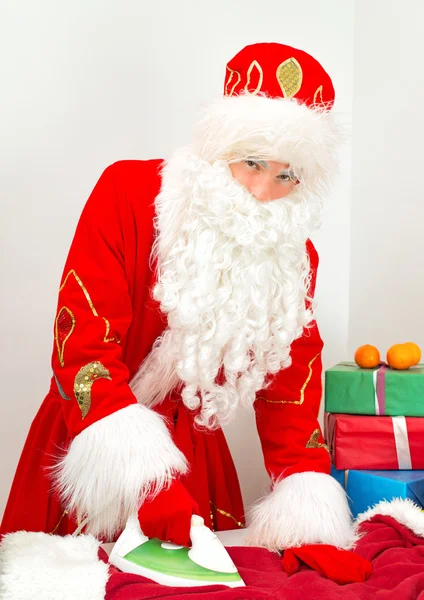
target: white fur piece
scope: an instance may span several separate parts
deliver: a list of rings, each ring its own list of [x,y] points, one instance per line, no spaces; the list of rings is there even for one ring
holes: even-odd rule
[[[99,543],[92,536],[62,537],[40,533],[22,531],[4,536],[0,546],[0,598],[6,600],[104,600],[105,588],[108,578],[108,565],[98,559],[98,551]]]
[[[420,537],[424,537],[424,511],[410,499],[396,498],[390,501],[383,500],[366,511],[358,515],[354,523],[356,530],[360,524],[368,520],[375,515],[384,515],[393,517],[395,520],[404,525]]]
[[[276,483],[272,492],[257,503],[251,510],[248,522],[249,544],[265,547],[272,551],[277,551],[306,544],[329,544],[346,549],[350,548],[355,540],[350,511],[344,490],[334,478],[327,474],[315,472],[304,472],[294,474]]]
[[[252,157],[289,163],[291,167],[301,179],[301,184],[314,193],[325,187],[337,172],[337,150],[342,140],[341,131],[335,120],[334,113],[322,107],[308,107],[295,99],[271,98],[259,94],[254,96],[246,94],[244,95],[219,98],[205,105],[203,113],[194,130],[194,150],[202,158],[210,162],[218,159],[231,160]]]
[[[156,493],[169,484],[176,473],[184,473],[187,469],[185,458],[174,444],[163,420],[157,413],[139,404],[135,404],[124,408],[104,418],[88,427],[73,440],[66,455],[61,459],[55,469],[55,484],[68,511],[75,512],[80,519],[88,519],[87,532],[106,541],[112,540],[115,533],[124,527],[129,515],[136,512],[147,495]]]

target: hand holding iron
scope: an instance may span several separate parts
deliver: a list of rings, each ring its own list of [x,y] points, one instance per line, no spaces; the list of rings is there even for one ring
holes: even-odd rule
[[[175,544],[186,546],[190,546],[190,527],[192,514],[199,514],[199,507],[182,483],[178,480],[174,479],[170,486],[162,490],[154,497],[145,501],[140,508],[138,512],[138,517],[141,529],[146,536],[150,538],[157,538],[163,541],[169,541]]]

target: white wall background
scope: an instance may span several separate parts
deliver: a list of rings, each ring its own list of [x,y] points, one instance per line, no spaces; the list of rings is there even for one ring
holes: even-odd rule
[[[353,89],[354,43],[354,0],[265,0],[163,1],[155,3],[139,0],[75,0],[71,3],[54,0],[3,0],[0,7],[0,141],[1,231],[1,372],[2,390],[0,408],[0,515],[4,506],[18,458],[31,421],[48,389],[57,291],[63,265],[79,214],[99,175],[107,165],[119,159],[164,157],[188,139],[194,112],[201,102],[221,93],[226,63],[244,45],[259,41],[275,41],[302,48],[319,59],[332,76],[337,92],[336,110],[350,133],[353,94],[361,109],[357,125],[362,137],[355,138],[361,161],[376,160],[372,145],[367,143],[370,124],[374,133],[391,132],[377,147],[385,151],[374,185],[383,178],[398,184],[412,166],[396,143],[410,115],[402,114],[402,123],[393,121],[376,101],[372,117],[365,112],[364,98],[372,94],[382,100],[395,99],[404,90],[395,66],[387,64],[387,73],[392,75],[392,85],[386,80],[387,96],[382,96],[377,82],[372,77],[373,48],[372,27],[365,47],[359,47],[359,64],[368,69],[361,88]],[[348,339],[350,142],[342,155],[342,177],[327,205],[324,228],[316,241],[321,255],[321,269],[317,293],[321,331],[326,342],[325,367],[346,356]],[[249,505],[268,485],[252,415],[241,413],[227,433],[240,475],[245,502]],[[377,239],[371,234],[370,203],[376,199],[371,192],[375,170],[362,167],[359,159],[354,165],[362,183],[372,182],[366,197],[356,183],[354,190],[362,195],[354,213],[352,239],[357,240],[357,227],[366,219],[370,243],[380,246],[367,252],[362,232],[361,250],[375,258],[384,254],[384,230]],[[392,194],[412,215],[411,202],[418,198],[412,181],[408,183],[408,193]],[[394,180],[392,167],[385,171],[393,146],[403,167]],[[354,327],[362,324],[360,299],[352,295]],[[365,295],[374,308],[368,319],[375,328],[376,299]],[[353,262],[354,284],[360,279],[359,263]],[[358,2],[360,12],[374,2]],[[397,106],[399,112],[409,103],[406,97]],[[369,269],[369,280],[374,282],[375,269]],[[416,254],[408,269],[417,268]],[[418,103],[419,93],[408,88]],[[363,23],[356,22],[356,29],[362,32]],[[380,327],[390,322],[381,318]],[[410,144],[416,134],[410,130]],[[402,58],[394,53],[391,60]]]
[[[358,345],[368,343],[377,345],[384,356],[391,344],[414,340],[424,348],[424,321],[423,317],[424,289],[423,267],[424,251],[424,195],[423,191],[424,155],[423,149],[424,123],[423,101],[424,97],[424,4],[418,0],[406,0],[401,3],[396,0],[366,0],[355,3],[355,77],[354,91],[352,200],[351,223],[350,313],[348,347],[351,354]]]

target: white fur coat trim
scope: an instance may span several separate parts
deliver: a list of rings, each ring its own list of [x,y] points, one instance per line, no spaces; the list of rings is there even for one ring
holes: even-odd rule
[[[250,545],[262,546],[276,552],[286,548],[319,543],[328,544],[347,549],[353,546],[355,539],[350,510],[344,490],[334,478],[327,474],[315,472],[305,472],[294,474],[276,483],[273,490],[252,508],[248,524],[249,540]]]
[[[410,499],[396,498],[390,501],[383,500],[366,511],[358,515],[355,521],[356,528],[365,521],[376,515],[384,515],[393,517],[397,521],[407,527],[417,535],[424,538],[424,511]]]
[[[67,510],[76,513],[80,520],[88,519],[86,532],[107,541],[113,539],[115,533],[123,528],[129,516],[137,511],[143,500],[149,495],[156,493],[168,485],[174,476],[187,470],[185,458],[175,445],[162,417],[150,409],[139,404],[134,404],[126,407],[96,422],[75,437],[65,455],[57,465],[55,473],[56,485]]]
[[[4,536],[0,546],[0,600],[103,600],[105,596],[105,589],[108,578],[108,565],[98,559],[99,542],[91,536],[67,537],[54,536],[43,533],[22,531]]]

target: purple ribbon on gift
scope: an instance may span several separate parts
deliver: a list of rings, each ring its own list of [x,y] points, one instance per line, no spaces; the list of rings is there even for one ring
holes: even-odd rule
[[[386,406],[385,401],[385,374],[389,368],[388,363],[382,362],[377,369],[373,375],[373,377],[375,376],[376,404],[376,414],[381,415],[385,415]]]

